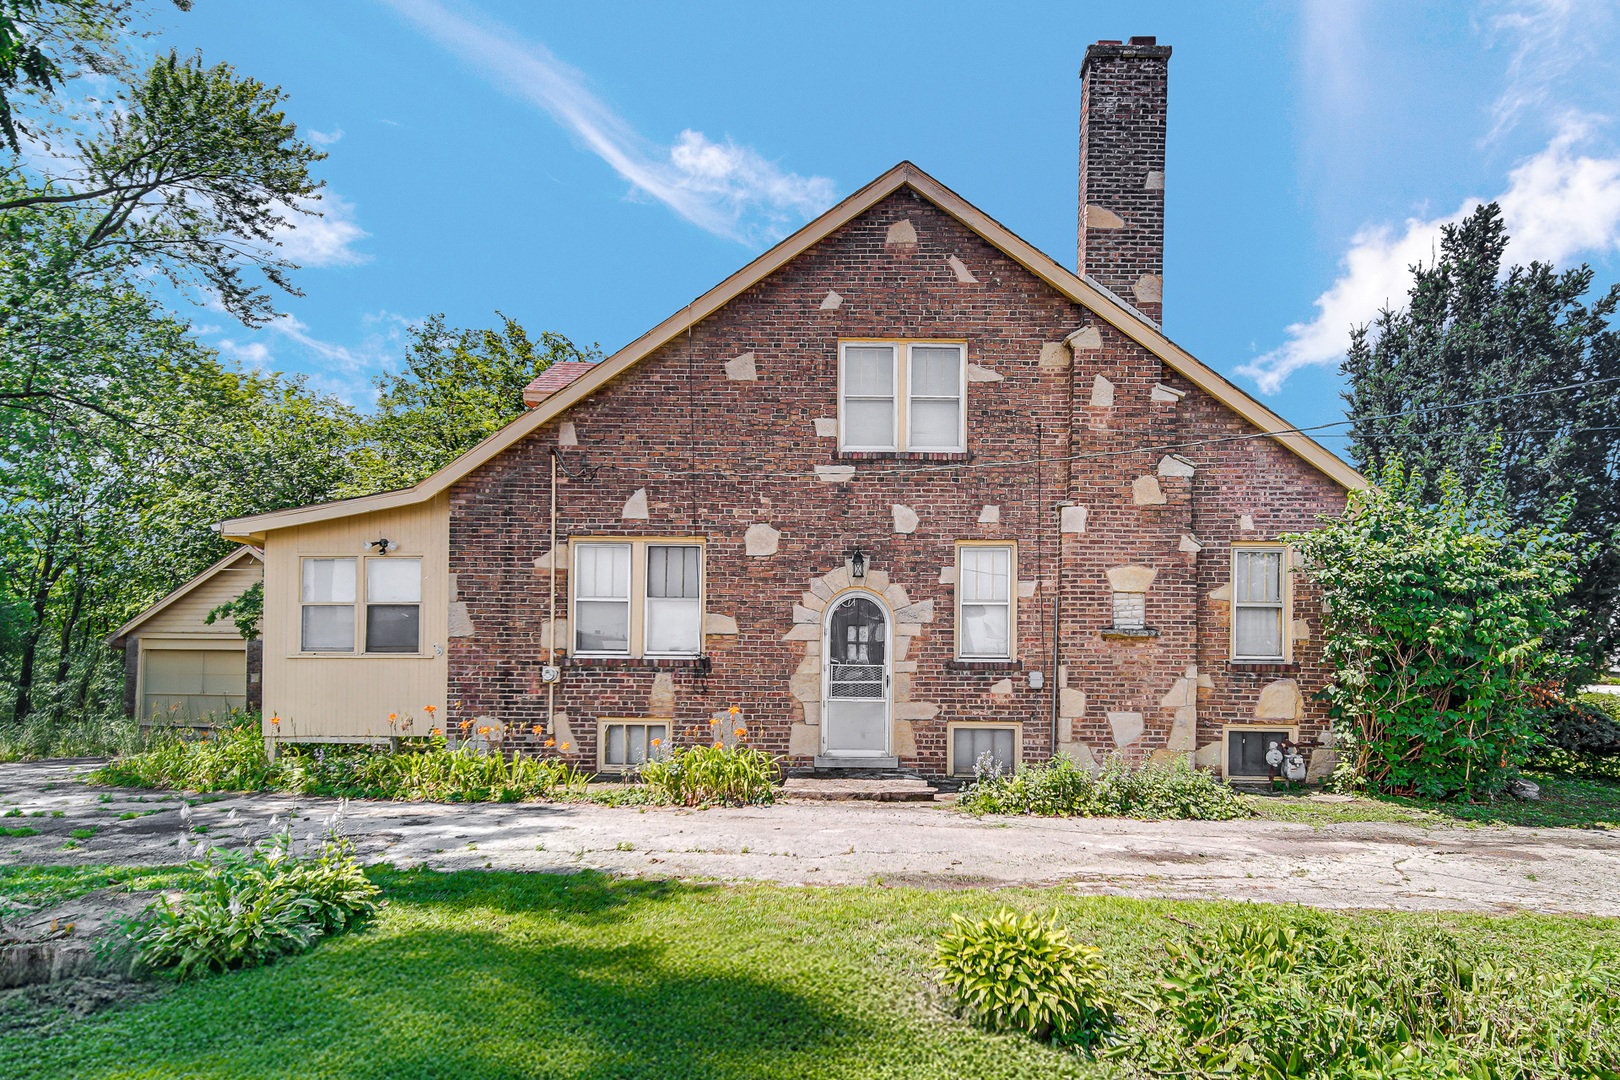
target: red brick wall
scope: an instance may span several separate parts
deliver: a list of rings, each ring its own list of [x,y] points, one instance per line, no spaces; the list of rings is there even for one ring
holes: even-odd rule
[[[910,646],[912,701],[938,703],[938,716],[912,722],[917,754],[901,763],[931,776],[944,773],[947,720],[1023,720],[1027,761],[1050,755],[1052,730],[1051,605],[1060,547],[1063,555],[1062,661],[1093,703],[1075,728],[1100,751],[1113,747],[1103,708],[1129,705],[1149,718],[1136,755],[1162,745],[1168,732],[1158,700],[1192,663],[1215,679],[1199,703],[1224,715],[1251,708],[1260,684],[1224,671],[1223,615],[1203,602],[1223,577],[1236,513],[1249,512],[1266,531],[1300,527],[1343,500],[1335,487],[1292,455],[1263,440],[1186,453],[1204,466],[1193,478],[1165,478],[1166,506],[1135,507],[1130,482],[1156,465],[1159,453],[1065,459],[1186,441],[1184,429],[1236,430],[1242,422],[1194,391],[1178,406],[1149,402],[1152,385],[1169,378],[1157,359],[1103,326],[1101,350],[1080,350],[1071,369],[1039,366],[1043,343],[1058,341],[1093,318],[908,189],[893,195],[568,412],[580,446],[563,450],[570,469],[584,474],[559,486],[559,536],[706,536],[708,612],[735,617],[740,634],[707,638],[712,668],[567,667],[556,701],[572,720],[571,757],[594,763],[597,716],[646,716],[659,669],[675,679],[675,726],[682,739],[706,738],[711,714],[737,704],[756,744],[786,755],[791,726],[805,717],[788,684],[806,654],[802,642],[782,640],[793,629],[792,610],[813,579],[837,569],[857,545],[915,601],[933,600],[936,614]],[[547,711],[539,676],[547,581],[532,561],[548,549],[549,454],[558,438],[555,420],[457,484],[451,496],[451,569],[475,630],[450,645],[450,694],[467,716],[489,716],[530,744]],[[836,343],[849,337],[966,338],[969,360],[1004,377],[968,385],[968,461],[840,459],[835,439],[815,436],[813,419],[836,416]],[[941,567],[954,565],[956,539],[1016,539],[1021,580],[1040,582],[1035,596],[1020,602],[1017,640],[1023,670],[954,670],[953,586],[939,584]],[[1105,570],[1129,562],[1157,567],[1147,619],[1162,635],[1146,646],[1104,642],[1096,631],[1112,619]],[[1085,536],[1057,539],[1057,504],[1067,498],[1090,507],[1092,525]],[[743,532],[765,522],[782,534],[774,557],[745,557]],[[1096,415],[1086,404],[1099,371],[1115,382],[1116,407]],[[887,227],[908,218],[919,236],[915,251],[884,248]],[[727,381],[724,363],[744,352],[755,353],[758,382]],[[836,485],[815,478],[815,465],[855,464],[855,481]],[[921,521],[913,535],[895,534],[891,505],[914,508]],[[625,501],[645,487],[650,520],[622,520]],[[1177,550],[1184,531],[1209,545],[1196,559]],[[945,260],[957,256],[979,280],[961,284]],[[977,523],[986,504],[1000,506],[1000,524]],[[1032,668],[1048,673],[1045,691],[1027,687]],[[829,289],[845,298],[837,310],[819,310]],[[566,616],[566,575],[559,575],[558,612]],[[992,697],[991,686],[1009,677],[1015,692]]]

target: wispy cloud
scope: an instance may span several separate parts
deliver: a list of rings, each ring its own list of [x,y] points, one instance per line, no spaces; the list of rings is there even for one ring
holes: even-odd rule
[[[355,205],[328,190],[320,200],[302,200],[301,205],[313,214],[287,214],[284,225],[274,232],[279,245],[278,254],[306,267],[335,267],[359,265],[370,261],[371,255],[353,250],[352,245],[370,235],[355,222]]]
[[[338,142],[345,134],[341,127],[330,133],[323,132],[311,128],[305,130],[304,134],[308,137],[309,141],[319,146],[329,146]]]
[[[1537,116],[1561,119],[1574,82],[1587,91],[1606,80],[1598,69],[1607,68],[1611,79],[1616,69],[1612,54],[1616,13],[1613,0],[1495,0],[1487,5],[1487,24],[1494,36],[1508,43],[1512,53],[1506,70],[1503,89],[1491,107],[1492,126],[1485,141],[1499,140],[1527,118]]]
[[[316,360],[319,369],[310,378],[311,385],[350,404],[366,408],[375,403],[377,394],[371,380],[378,372],[397,369],[409,329],[420,322],[386,310],[365,314],[360,318],[359,344],[348,346],[316,336],[309,325],[292,315],[282,315],[251,336],[239,337],[240,328],[234,328],[231,336],[217,336],[220,326],[195,327],[224,356],[255,370],[306,369]]]
[[[1546,148],[1510,171],[1508,188],[1496,198],[1511,238],[1507,259],[1521,264],[1536,260],[1560,263],[1575,255],[1620,250],[1620,157],[1591,157],[1575,150],[1591,134],[1585,124],[1571,119]],[[1438,250],[1442,226],[1462,220],[1482,202],[1478,198],[1466,200],[1454,214],[1429,220],[1409,219],[1401,229],[1387,224],[1362,230],[1353,237],[1337,281],[1315,301],[1316,317],[1287,327],[1288,342],[1236,370],[1256,381],[1263,393],[1275,394],[1289,375],[1307,366],[1338,363],[1347,348],[1351,327],[1369,322],[1383,306],[1403,307],[1411,284],[1410,266],[1432,261]]]
[[[584,74],[560,61],[539,42],[523,43],[517,33],[486,19],[453,12],[435,0],[383,0],[441,45],[507,92],[545,111],[638,191],[660,201],[683,218],[719,236],[750,245],[779,237],[833,203],[836,193],[831,179],[786,172],[751,148],[727,140],[716,143],[697,130],[683,130],[671,147],[659,147],[642,136],[588,89]]]

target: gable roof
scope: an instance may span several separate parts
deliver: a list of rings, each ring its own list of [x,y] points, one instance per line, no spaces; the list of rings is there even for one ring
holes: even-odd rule
[[[901,162],[700,296],[650,330],[529,410],[409,489],[229,520],[218,527],[227,538],[248,541],[270,530],[416,503],[438,494],[601,387],[896,191],[908,186],[1064,296],[1092,312],[1263,432],[1291,432],[1292,425],[1166,337],[1154,323],[1102,286],[1068,270],[911,163]],[[1367,487],[1365,479],[1339,457],[1302,433],[1269,436],[1346,489]]]
[[[594,367],[594,363],[579,361],[568,361],[552,364],[543,371],[524,388],[522,396],[525,405],[532,408],[540,403],[551,394],[562,389]]]
[[[209,581],[223,571],[242,565],[247,561],[263,562],[262,552],[253,547],[236,549],[141,612],[105,638],[107,645],[116,647],[126,635]]]

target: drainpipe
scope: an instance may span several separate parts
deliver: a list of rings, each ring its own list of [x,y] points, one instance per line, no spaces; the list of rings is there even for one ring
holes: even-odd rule
[[[1054,508],[1056,514],[1054,574],[1051,651],[1051,735],[1052,757],[1057,758],[1058,744],[1060,687],[1063,681],[1060,677],[1059,658],[1059,627],[1062,572],[1063,568],[1061,543],[1061,518],[1063,507],[1071,504],[1065,501]]]
[[[553,447],[550,457],[550,543],[548,583],[548,606],[549,634],[547,663],[552,666],[556,666],[556,638],[558,629],[555,612],[555,578],[557,559],[557,450]],[[555,705],[555,680],[547,683],[547,736],[554,735]]]

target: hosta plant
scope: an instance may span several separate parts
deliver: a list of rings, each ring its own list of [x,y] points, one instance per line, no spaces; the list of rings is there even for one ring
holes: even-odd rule
[[[661,801],[681,805],[739,805],[769,803],[774,800],[774,780],[779,771],[778,763],[768,752],[739,743],[732,745],[721,744],[673,749],[638,766],[637,777],[652,788]]]
[[[1100,1045],[1116,1025],[1116,1006],[1103,989],[1105,969],[1099,950],[1075,943],[1055,921],[1004,909],[987,919],[971,920],[953,914],[951,927],[937,946],[934,965],[941,982],[953,992],[962,1011],[994,1031],[1022,1032],[1038,1039],[1089,1047]]]

